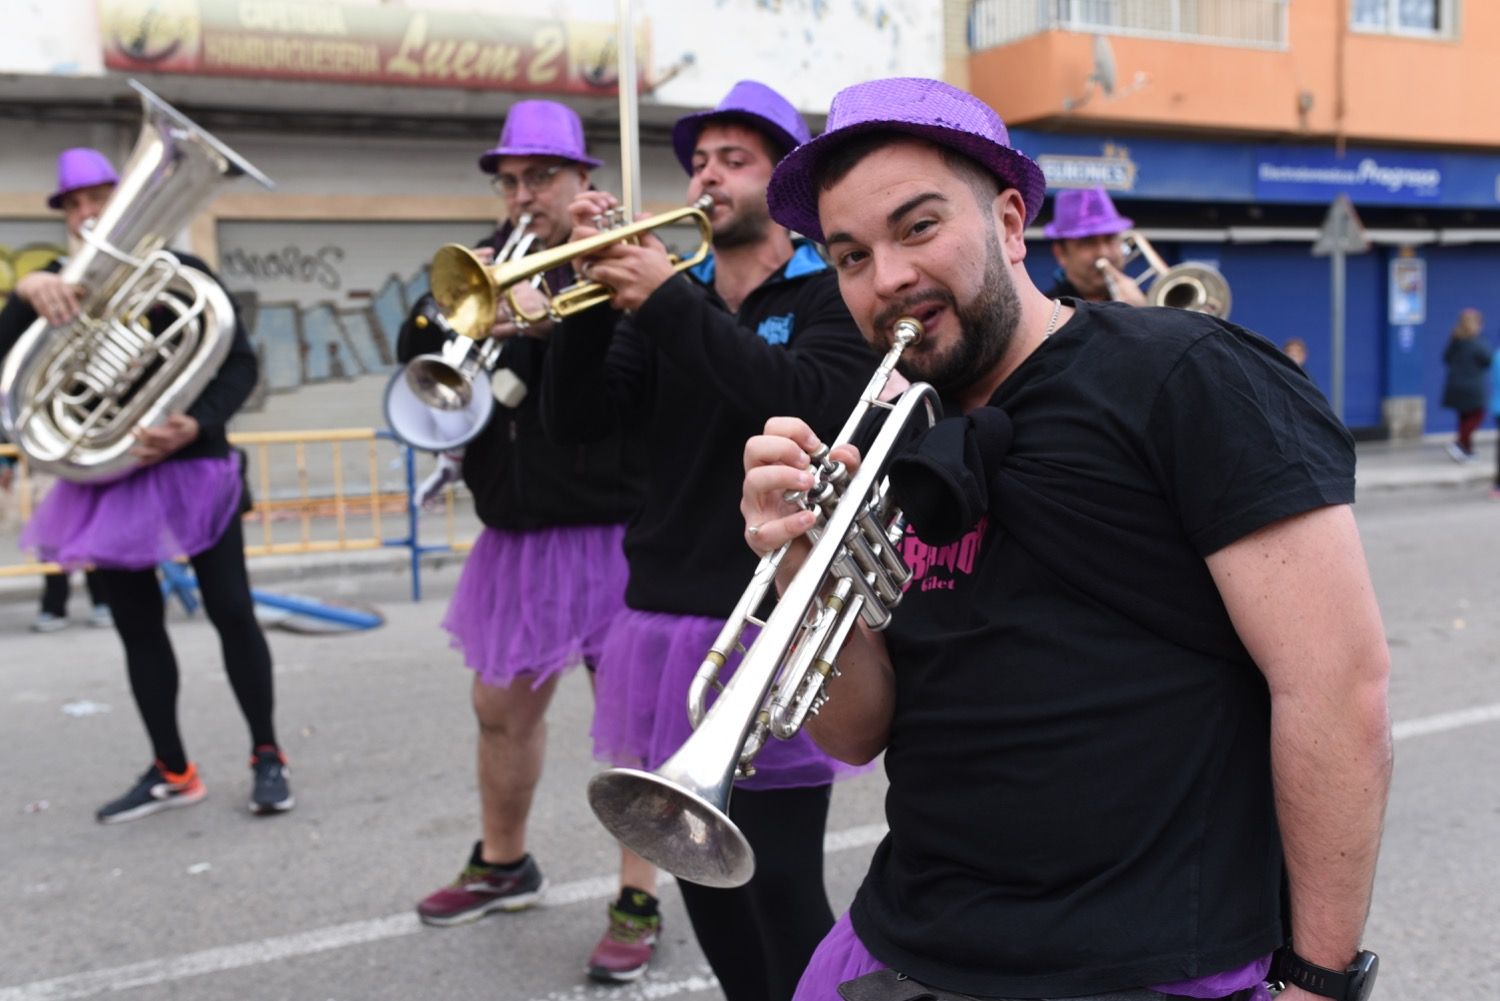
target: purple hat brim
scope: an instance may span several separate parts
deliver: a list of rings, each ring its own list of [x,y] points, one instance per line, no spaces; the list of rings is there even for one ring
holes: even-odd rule
[[[813,177],[824,158],[844,141],[869,132],[886,131],[911,135],[967,156],[1021,194],[1026,211],[1025,224],[1030,225],[1040,213],[1045,197],[1045,178],[1039,166],[1023,154],[999,143],[965,131],[935,125],[875,120],[856,123],[827,132],[792,151],[777,166],[767,192],[769,208],[773,219],[787,228],[819,243],[826,243],[817,211],[818,192],[814,190]]]
[[[522,146],[496,147],[484,153],[478,160],[479,167],[482,172],[493,174],[497,172],[499,160],[504,157],[518,157],[537,156],[563,160],[585,166],[591,169],[602,167],[602,161],[586,155],[575,155],[563,153],[553,149]]]
[[[108,184],[118,184],[118,177],[106,177],[96,180],[61,188],[47,198],[47,206],[54,210],[62,210],[63,202],[68,194],[88,188]]]
[[[1045,225],[1043,232],[1045,238],[1054,240],[1077,239],[1105,235],[1116,235],[1134,228],[1134,220],[1118,214],[1114,220],[1096,225],[1077,227],[1060,228],[1056,222]]]
[[[692,158],[700,134],[704,127],[715,122],[736,123],[755,128],[780,146],[784,155],[798,146],[797,138],[770,119],[747,110],[725,109],[692,113],[677,120],[673,127],[672,139],[675,154],[686,173],[692,175]]]

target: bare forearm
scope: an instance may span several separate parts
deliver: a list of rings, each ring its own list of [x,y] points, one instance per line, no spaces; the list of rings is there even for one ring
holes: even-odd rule
[[[1291,887],[1292,938],[1297,953],[1310,962],[1341,970],[1358,951],[1370,900],[1391,771],[1392,755],[1383,675],[1338,697],[1320,697],[1321,692],[1285,693],[1273,698],[1272,763],[1278,816]]]
[[[887,655],[883,636],[869,631],[861,624],[856,627],[836,661],[839,674],[829,680],[827,690],[829,698],[818,715],[810,720],[806,728],[819,747],[836,759],[853,764],[865,764],[882,752],[888,743],[895,702],[894,674]]]

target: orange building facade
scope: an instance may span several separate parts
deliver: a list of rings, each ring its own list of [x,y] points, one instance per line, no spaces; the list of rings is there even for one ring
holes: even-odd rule
[[[1439,406],[1442,347],[1459,309],[1475,305],[1488,316],[1491,344],[1500,310],[1500,121],[1492,54],[1500,50],[1500,3],[1450,0],[978,0],[969,7],[967,85],[1005,118],[1019,147],[1042,162],[1051,190],[1103,185],[1171,259],[1205,259],[1220,266],[1234,289],[1236,320],[1278,341],[1297,335],[1312,345],[1309,373],[1343,404],[1346,422],[1373,435],[1446,431],[1455,418]],[[1351,198],[1370,238],[1371,251],[1349,258],[1343,350],[1336,359],[1329,267],[1309,254],[1331,203],[1341,193]],[[1035,278],[1047,285],[1052,255],[1039,243],[1028,257]]]

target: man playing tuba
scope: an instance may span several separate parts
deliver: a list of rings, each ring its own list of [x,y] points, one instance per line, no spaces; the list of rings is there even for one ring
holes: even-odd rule
[[[237,317],[229,353],[194,403],[156,426],[135,428],[132,472],[108,482],[59,482],[47,495],[22,534],[21,545],[66,568],[95,566],[125,650],[131,689],[151,742],[154,761],[124,795],[102,806],[95,815],[101,823],[123,822],[202,800],[207,791],[184,747],[177,720],[178,667],[165,625],[165,606],[155,569],[160,562],[186,555],[191,561],[208,616],[219,634],[229,679],[250,731],[253,780],[249,809],[267,815],[292,809],[293,799],[273,722],[273,688],[270,650],[253,612],[240,519],[245,493],[240,465],[227,440],[226,423],[250,395],[258,377],[257,359]],[[0,314],[0,360],[40,316],[59,338],[77,318],[87,290],[64,282],[60,260],[22,280]],[[73,148],[58,156],[57,189],[47,204],[62,211],[74,255],[83,247],[84,226],[101,215],[119,180],[107,157],[95,149]],[[206,263],[190,255],[173,252],[180,264],[210,274]],[[166,321],[157,309],[146,318],[153,330]]]

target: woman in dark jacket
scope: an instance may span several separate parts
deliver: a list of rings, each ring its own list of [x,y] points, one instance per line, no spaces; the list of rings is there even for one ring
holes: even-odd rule
[[[1476,308],[1462,310],[1443,354],[1443,360],[1447,370],[1441,402],[1442,406],[1455,410],[1459,416],[1456,441],[1447,445],[1450,456],[1459,463],[1473,459],[1472,435],[1483,421],[1489,393],[1487,372],[1492,362],[1492,348],[1478,336],[1482,327],[1482,316]]]

